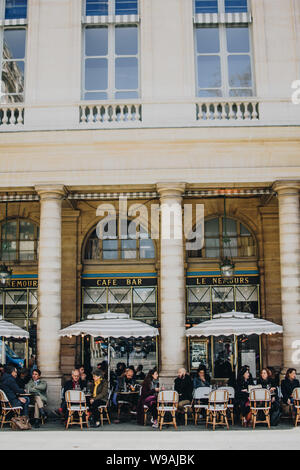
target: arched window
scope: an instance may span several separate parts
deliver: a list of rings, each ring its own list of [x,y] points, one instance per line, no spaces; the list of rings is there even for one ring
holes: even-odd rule
[[[86,242],[84,252],[84,260],[126,260],[133,259],[138,260],[155,259],[155,249],[153,241],[149,237],[148,232],[140,225],[140,236],[136,239],[120,237],[109,237],[109,239],[99,239],[96,232],[96,227],[91,233]],[[132,221],[128,220],[128,225],[133,223]]]
[[[204,247],[200,250],[192,250],[188,252],[188,257],[193,258],[217,258],[229,256],[230,257],[252,257],[256,255],[256,244],[253,236],[244,224],[234,219],[226,217],[226,230],[227,234],[230,239],[230,250],[228,243],[224,244],[224,236],[225,232],[224,221],[224,216],[205,220],[205,226],[204,230],[205,234]]]
[[[33,261],[37,260],[38,254],[39,227],[30,221],[23,219],[17,219],[13,220],[8,220],[0,225],[1,234],[0,235],[1,244],[0,255],[2,261]]]

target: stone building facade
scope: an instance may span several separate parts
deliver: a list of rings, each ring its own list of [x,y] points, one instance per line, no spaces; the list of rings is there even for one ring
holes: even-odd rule
[[[14,2],[2,0],[0,12],[1,88],[0,113],[0,153],[1,259],[13,268],[13,277],[0,293],[3,316],[30,330],[31,338],[28,344],[10,344],[23,355],[37,354],[38,364],[50,385],[50,397],[53,404],[59,401],[61,377],[68,374],[77,362],[101,360],[105,346],[82,340],[58,339],[58,330],[85,317],[89,312],[120,311],[158,326],[160,332],[159,341],[146,345],[166,382],[172,379],[181,365],[191,369],[204,360],[217,379],[216,362],[232,357],[233,345],[227,340],[186,341],[185,330],[188,326],[212,317],[214,313],[235,309],[246,311],[283,325],[285,334],[261,339],[245,338],[240,342],[240,364],[250,359],[254,368],[269,365],[280,369],[299,366],[297,350],[300,339],[300,213],[299,208],[300,170],[300,106],[295,98],[300,77],[300,5],[295,0],[218,0],[212,2],[187,0],[149,0],[129,1],[33,0]],[[101,241],[94,236],[100,218],[97,208],[103,204],[111,204],[119,217],[120,196],[128,205],[161,206],[157,227],[142,219],[143,237],[137,241],[125,239]],[[205,243],[201,251],[188,252],[185,237],[168,240],[146,238],[155,227],[158,234],[168,219],[165,203],[173,206],[172,226],[175,232],[183,232],[185,205],[194,207],[193,226],[197,226],[196,205],[204,205]],[[220,258],[227,252],[224,246],[224,199],[235,274],[230,284],[224,284],[219,271]],[[115,344],[116,359],[122,360],[122,346]],[[143,344],[131,345],[138,357]]]

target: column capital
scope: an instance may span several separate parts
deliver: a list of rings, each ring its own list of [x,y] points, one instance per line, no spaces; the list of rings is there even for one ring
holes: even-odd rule
[[[67,193],[65,186],[60,184],[40,184],[35,186],[35,189],[39,196],[40,196],[41,200],[58,199],[62,199]]]
[[[272,188],[275,192],[279,193],[282,191],[289,191],[291,190],[295,192],[299,192],[300,190],[300,181],[298,180],[280,180],[274,182]]]
[[[182,197],[184,193],[186,187],[186,183],[180,182],[165,182],[161,183],[158,183],[156,186],[157,191],[159,194],[161,198],[168,197],[173,197],[175,198]]]

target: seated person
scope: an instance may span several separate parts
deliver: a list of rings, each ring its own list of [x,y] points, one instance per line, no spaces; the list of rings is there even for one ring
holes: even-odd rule
[[[136,377],[135,375],[136,380],[144,380],[145,378],[145,373],[143,371],[143,365],[141,364],[139,364],[136,370]]]
[[[25,388],[28,383],[30,379],[29,369],[26,368],[22,368],[19,372],[16,381],[17,383],[20,388],[25,389]]]
[[[80,370],[76,369],[72,371],[72,376],[71,380],[67,381],[64,386],[62,394],[63,398],[62,399],[61,410],[61,414],[62,412],[65,418],[67,414],[67,406],[66,402],[65,397],[66,392],[70,390],[77,390],[82,391],[87,387],[87,383],[81,380],[79,371]]]
[[[94,388],[92,396],[90,400],[90,409],[92,413],[92,424],[95,428],[100,426],[99,417],[99,412],[98,407],[101,405],[106,405],[108,397],[108,382],[105,376],[105,372],[100,369],[96,369],[93,373]]]
[[[127,368],[123,374],[119,377],[118,377],[116,389],[116,393],[120,393],[121,392],[126,393],[124,400],[128,402],[131,406],[131,412],[134,414],[137,406],[138,397],[138,394],[134,394],[130,395],[130,392],[134,392],[135,390],[135,384],[134,373],[132,369],[128,368]],[[118,395],[117,401],[120,400],[120,395]]]
[[[289,405],[293,404],[293,400],[292,395],[294,389],[300,387],[299,382],[296,378],[296,369],[292,368],[289,368],[286,373],[285,379],[281,381],[281,392],[283,397],[282,400],[285,405]]]
[[[270,414],[271,420],[274,413],[274,412],[278,412],[280,408],[280,404],[279,399],[277,388],[271,372],[268,368],[265,368],[261,370],[259,380],[258,378],[257,384],[263,386],[261,387],[267,389],[270,391],[271,395],[271,407]]]
[[[47,382],[41,378],[41,373],[39,369],[35,369],[32,373],[32,378],[27,385],[28,392],[34,394],[33,398],[35,406],[34,415],[34,420],[35,420],[34,424],[36,428],[39,428],[39,422],[40,416],[45,417],[46,415],[44,408],[47,403]]]
[[[186,368],[180,368],[178,371],[178,376],[174,382],[174,390],[178,392],[179,396],[179,400],[178,407],[179,416],[184,414],[184,405],[190,405],[192,401],[193,397],[193,383],[191,377],[187,373]]]
[[[243,425],[246,426],[250,425],[252,415],[251,417],[249,398],[249,394],[248,389],[249,385],[253,385],[253,380],[250,374],[249,370],[247,366],[243,366],[239,371],[236,383],[236,402],[239,407],[243,417]]]
[[[7,366],[6,371],[3,375],[0,381],[0,388],[6,395],[12,407],[22,407],[22,414],[28,416],[28,412],[29,398],[27,397],[20,397],[18,396],[25,393],[24,389],[20,388],[16,382],[17,374],[17,369],[13,366]]]
[[[193,386],[195,389],[201,387],[210,387],[210,378],[208,374],[207,375],[207,370],[205,365],[201,365],[198,367],[197,374],[193,380]]]
[[[158,424],[157,417],[158,419],[157,406],[157,396],[159,391],[158,378],[158,374],[157,370],[150,370],[145,379],[142,385],[141,393],[138,404],[137,409],[137,423],[143,425],[144,423],[144,405],[148,406],[148,411],[152,416],[152,427],[158,428]]]

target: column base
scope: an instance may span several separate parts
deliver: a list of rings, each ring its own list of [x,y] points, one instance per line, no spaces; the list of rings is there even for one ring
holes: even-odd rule
[[[47,407],[49,411],[52,411],[59,408],[61,404],[61,394],[62,380],[60,375],[43,375],[42,379],[46,380],[47,384],[47,394],[48,400]]]

